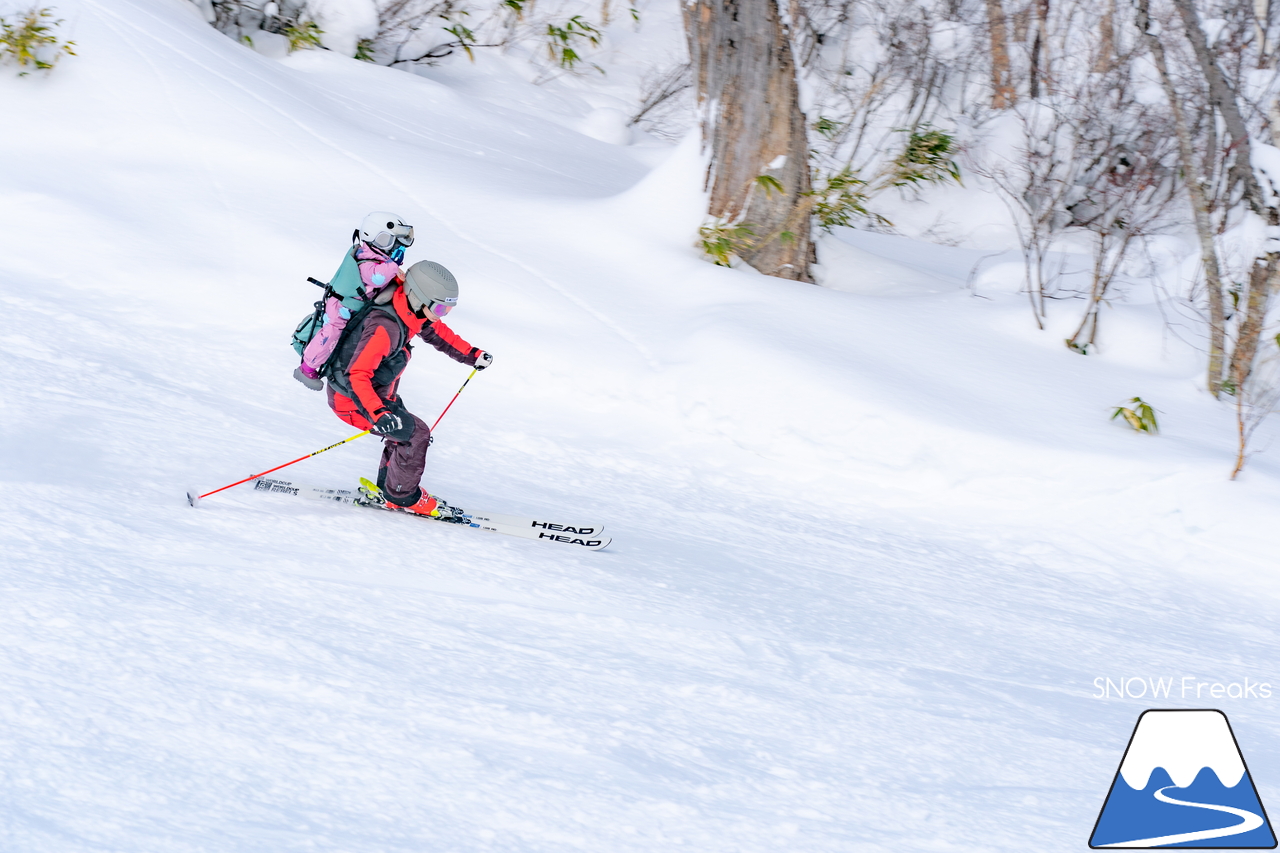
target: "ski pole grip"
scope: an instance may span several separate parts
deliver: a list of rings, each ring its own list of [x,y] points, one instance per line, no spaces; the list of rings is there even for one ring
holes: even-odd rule
[[[327,283],[319,281],[312,277],[308,276],[307,281],[319,287],[323,288],[328,286]]]

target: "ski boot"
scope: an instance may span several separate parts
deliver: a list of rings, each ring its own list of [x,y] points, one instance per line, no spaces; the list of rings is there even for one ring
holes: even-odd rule
[[[324,382],[316,371],[305,363],[294,369],[293,377],[311,390],[319,391],[324,389]]]
[[[469,520],[465,517],[463,509],[447,504],[442,498],[424,492],[418,506],[429,501],[435,504],[428,514],[433,518],[448,523],[468,524]]]
[[[361,477],[359,491],[361,496],[356,502],[369,506],[374,506],[385,509],[412,513],[451,523],[467,523],[462,510],[447,504],[444,500],[420,490],[419,500],[407,506],[390,501],[382,490],[374,483]]]

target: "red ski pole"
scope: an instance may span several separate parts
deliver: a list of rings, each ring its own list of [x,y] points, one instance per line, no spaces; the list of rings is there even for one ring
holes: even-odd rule
[[[312,457],[326,451],[340,446],[368,434],[367,430],[339,442],[262,472],[248,477],[204,494],[197,495],[195,489],[188,489],[187,494],[188,503],[193,507],[197,506],[198,502],[204,498],[249,481],[254,480],[280,469]]]
[[[478,372],[478,368],[474,368],[464,382],[462,386],[458,390],[432,426],[430,431],[433,433],[438,425],[454,402],[470,381]]]
[[[197,490],[189,489],[186,494],[187,500],[192,507],[196,507],[200,500],[236,486],[259,478],[273,472],[305,460],[321,453],[335,448],[368,434],[370,431],[366,430],[341,441],[270,469],[250,476],[204,494],[197,494]],[[473,369],[467,378],[431,427],[433,434],[435,429],[454,402],[476,373],[478,369]]]

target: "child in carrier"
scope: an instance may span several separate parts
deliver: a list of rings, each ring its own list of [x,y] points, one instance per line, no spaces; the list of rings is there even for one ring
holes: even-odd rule
[[[386,287],[403,279],[402,265],[405,250],[414,240],[414,230],[397,215],[385,212],[374,212],[366,216],[361,226],[353,235],[353,246],[347,253],[329,285],[332,294],[325,300],[322,326],[312,330],[312,336],[301,351],[302,361],[293,374],[297,380],[313,390],[322,390],[324,386],[320,371],[332,355],[342,333],[353,315],[376,297]]]

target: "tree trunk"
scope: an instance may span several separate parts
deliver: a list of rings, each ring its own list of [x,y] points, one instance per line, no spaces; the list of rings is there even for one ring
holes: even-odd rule
[[[1012,24],[1012,40],[1016,43],[1024,43],[1028,41],[1033,13],[1034,0],[1030,1],[1028,5],[1024,6],[1011,16]]]
[[[1083,353],[1089,352],[1088,347],[1097,345],[1098,322],[1100,306],[1111,283],[1115,279],[1133,236],[1126,226],[1125,232],[1118,236],[1119,245],[1109,246],[1106,234],[1098,233],[1099,242],[1095,256],[1091,288],[1085,313],[1077,330],[1065,343],[1072,350]],[[1085,335],[1086,329],[1088,333],[1087,339]]]
[[[1181,98],[1169,73],[1163,45],[1160,36],[1150,31],[1149,0],[1138,0],[1137,25],[1150,50],[1173,115],[1180,156],[1200,247],[1208,297],[1210,334],[1207,379],[1208,390],[1216,397],[1220,394],[1223,377],[1225,346],[1225,317],[1220,269],[1205,180],[1198,167],[1188,122]]]
[[[1029,74],[1029,95],[1032,100],[1038,99],[1040,93],[1039,88],[1041,55],[1042,49],[1042,34],[1037,30],[1032,44]]]
[[[1116,0],[1109,0],[1100,24],[1100,42],[1092,71],[1096,73],[1104,73],[1112,69],[1116,60],[1115,26],[1116,12]]]
[[[1240,397],[1244,396],[1244,386],[1251,373],[1260,342],[1270,301],[1270,296],[1275,284],[1280,253],[1271,252],[1256,260],[1251,272],[1244,317],[1240,325],[1227,374],[1231,383],[1233,393]]]
[[[1000,0],[986,0],[991,48],[992,94],[992,108],[1003,109],[1013,106],[1016,102],[1016,91],[1013,85],[1007,31],[1006,16]]]
[[[1274,61],[1269,46],[1267,36],[1270,27],[1271,9],[1271,0],[1254,0],[1255,30],[1255,36],[1258,43],[1259,69],[1271,68]]]
[[[750,226],[755,234],[736,254],[760,273],[811,283],[810,264],[817,260],[811,236],[811,202],[808,148],[805,118],[800,108],[795,65],[776,0],[697,0],[684,6],[687,36],[699,94],[704,149],[710,149],[711,157],[706,180],[710,194],[709,213],[718,219]]]
[[[1230,479],[1235,480],[1245,464],[1248,439],[1248,431],[1246,427],[1244,410],[1243,395],[1238,395],[1236,400],[1237,438],[1237,458]]]
[[[1260,188],[1252,171],[1251,156],[1251,141],[1234,92],[1211,51],[1196,11],[1191,0],[1172,0],[1182,20],[1187,37],[1190,42],[1208,88],[1212,105],[1222,117],[1225,128],[1231,139],[1228,149],[1233,154],[1228,169],[1229,186],[1228,197],[1234,189],[1239,188],[1251,210],[1261,216],[1266,216]]]
[[[1228,199],[1232,197],[1232,190],[1238,188],[1246,205],[1272,228],[1280,225],[1280,210],[1267,206],[1261,186],[1253,169],[1251,154],[1251,139],[1234,91],[1212,53],[1191,0],[1173,0],[1208,87],[1212,103],[1222,117],[1224,126],[1230,138],[1231,161],[1228,167]],[[1270,294],[1280,257],[1280,253],[1267,252],[1256,259],[1251,269],[1244,319],[1241,323],[1226,374],[1234,395],[1244,395],[1244,385],[1251,372],[1270,301]]]
[[[1029,95],[1034,100],[1040,96],[1040,82],[1043,78],[1047,82],[1049,70],[1048,55],[1048,26],[1049,0],[1034,0],[1035,16],[1035,33],[1031,53],[1031,65],[1029,75]]]

